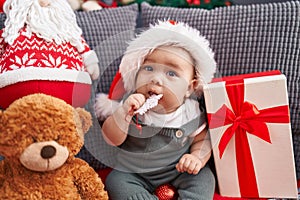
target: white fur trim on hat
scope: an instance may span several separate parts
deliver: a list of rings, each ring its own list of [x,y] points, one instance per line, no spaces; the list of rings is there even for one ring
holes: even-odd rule
[[[199,89],[201,89],[203,85],[210,82],[216,70],[216,63],[214,59],[214,54],[209,46],[209,42],[202,36],[198,30],[191,27],[184,23],[180,22],[174,24],[169,21],[158,21],[158,23],[150,26],[150,28],[139,35],[134,40],[130,42],[128,47],[122,59],[120,66],[120,72],[123,78],[124,84],[124,88],[129,92],[133,92],[135,89],[135,80],[136,74],[143,63],[147,55],[155,49],[162,46],[166,46],[170,45],[183,48],[191,55],[195,62],[195,69],[199,82]]]
[[[113,114],[113,113],[121,104],[122,103],[115,100],[109,99],[107,94],[101,93],[100,93],[96,95],[94,107],[96,116],[99,119],[97,120],[103,121],[109,116]]]

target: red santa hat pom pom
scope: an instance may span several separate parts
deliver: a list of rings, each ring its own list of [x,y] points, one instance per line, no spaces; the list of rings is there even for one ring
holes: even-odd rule
[[[113,80],[108,94],[102,93],[97,94],[96,98],[95,107],[95,111],[97,118],[101,121],[105,120],[108,116],[112,114],[120,104],[120,102],[122,99],[124,94],[126,93],[124,88],[123,83],[122,77],[119,71],[118,71],[115,76]]]
[[[163,185],[162,185],[156,188],[155,192],[154,193],[159,199],[160,200],[176,200],[178,199],[178,195],[177,191],[175,187],[169,184],[165,184]]]

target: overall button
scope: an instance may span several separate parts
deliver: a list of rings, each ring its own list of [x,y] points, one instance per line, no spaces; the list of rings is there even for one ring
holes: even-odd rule
[[[175,134],[177,138],[181,138],[183,136],[183,132],[181,130],[177,130]]]

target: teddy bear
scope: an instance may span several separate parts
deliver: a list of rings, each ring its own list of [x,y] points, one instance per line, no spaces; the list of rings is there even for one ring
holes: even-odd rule
[[[90,113],[82,108],[75,108],[58,98],[45,94],[37,93],[25,96],[14,101],[7,109],[0,111],[0,155],[4,155],[4,160],[0,161],[0,199],[58,199],[62,200],[69,199],[107,200],[108,196],[101,179],[95,171],[83,160],[75,156],[84,144],[84,135],[88,130],[92,123]]]

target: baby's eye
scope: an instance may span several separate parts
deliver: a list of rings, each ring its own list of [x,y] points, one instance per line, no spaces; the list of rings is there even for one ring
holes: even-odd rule
[[[144,66],[143,69],[147,71],[153,71],[153,67],[151,66]]]
[[[173,77],[178,76],[176,72],[172,71],[168,71],[167,74],[169,76]]]

